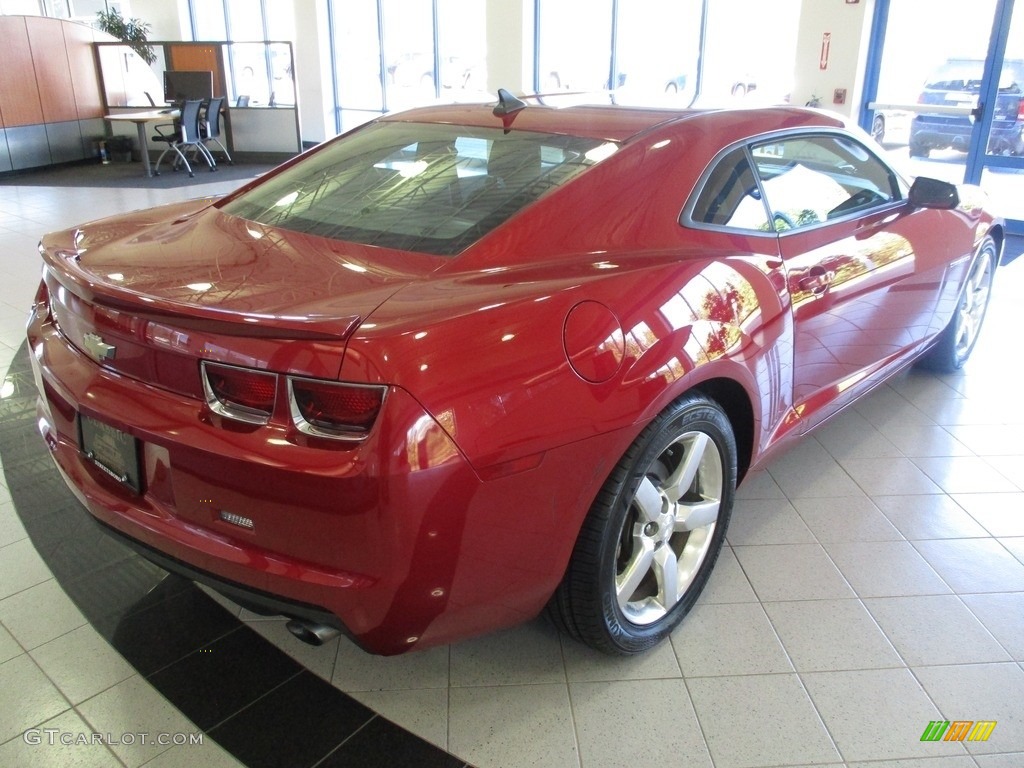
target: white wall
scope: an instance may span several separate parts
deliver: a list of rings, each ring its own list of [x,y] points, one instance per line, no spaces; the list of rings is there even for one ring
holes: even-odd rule
[[[149,24],[151,28],[149,38],[153,40],[188,40],[191,36],[187,0],[131,0],[130,11],[122,11],[127,16],[131,16]]]
[[[853,116],[860,102],[870,31],[870,26],[875,4],[874,0],[862,0],[852,3],[847,0],[804,0],[801,12],[792,103],[800,106],[815,96],[821,98],[821,106],[848,116]],[[822,69],[823,38],[826,33],[830,35],[827,65]],[[834,98],[835,89],[846,89],[845,104],[836,104]]]
[[[533,0],[486,0],[487,36],[487,92],[494,94],[500,86],[513,93],[533,93],[533,61],[534,57],[533,30],[534,23]]]
[[[295,58],[295,73],[298,86],[298,100],[302,130],[302,141],[319,143],[335,135],[334,97],[330,55],[330,31],[326,3],[319,0],[293,0],[295,8],[295,40],[302,43],[293,42],[293,54]]]

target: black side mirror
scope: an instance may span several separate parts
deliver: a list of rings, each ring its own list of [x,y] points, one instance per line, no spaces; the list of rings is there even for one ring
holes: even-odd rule
[[[918,177],[911,186],[908,199],[914,207],[941,209],[952,209],[957,207],[960,202],[958,191],[956,185],[943,181],[926,177]]]

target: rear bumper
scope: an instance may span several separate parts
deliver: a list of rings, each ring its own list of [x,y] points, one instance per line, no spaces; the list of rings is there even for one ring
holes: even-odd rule
[[[539,613],[562,575],[581,521],[605,476],[632,436],[620,431],[537,454],[536,461],[492,469],[482,481],[446,433],[403,389],[392,389],[371,435],[362,443],[313,444],[286,425],[240,425],[223,422],[199,400],[162,390],[106,370],[71,346],[46,316],[36,316],[27,330],[39,399],[38,426],[66,483],[95,518],[125,538],[150,559],[251,605],[339,627],[369,652],[393,654],[515,624]],[[140,458],[141,492],[137,493],[104,472],[80,452],[77,422],[80,413],[136,437]],[[223,510],[252,520],[250,531],[222,519]],[[581,478],[580,465],[594,468]]]

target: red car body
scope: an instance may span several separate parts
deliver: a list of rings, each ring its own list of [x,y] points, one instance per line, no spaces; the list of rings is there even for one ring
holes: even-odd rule
[[[916,207],[903,199],[831,224],[777,235],[692,225],[684,216],[710,166],[723,149],[765,136],[806,132],[845,135],[841,121],[812,111],[783,109],[697,113],[586,107],[559,110],[532,106],[504,119],[483,106],[436,107],[382,118],[383,123],[447,124],[586,137],[614,144],[618,151],[547,192],[452,256],[365,244],[263,225],[223,210],[231,199],[195,201],[103,220],[43,238],[44,277],[27,330],[40,398],[40,429],[66,482],[96,518],[169,566],[276,611],[341,626],[371,653],[394,654],[520,623],[541,611],[564,575],[584,518],[617,461],[652,419],[683,393],[698,390],[719,403],[734,427],[740,477],[786,442],[840,410],[921,353],[950,321],[979,242],[1002,239],[1002,225],[961,191],[961,203],[948,211]],[[335,440],[301,431],[289,410],[288,388],[309,379],[381,386],[382,405],[370,429],[356,440]],[[274,373],[267,423],[246,423],[217,412],[204,395],[203,362]],[[140,464],[134,488],[82,451],[82,416],[134,438]]]

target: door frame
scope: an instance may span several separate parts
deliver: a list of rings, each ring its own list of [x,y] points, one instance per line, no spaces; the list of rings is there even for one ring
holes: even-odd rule
[[[987,50],[979,99],[982,108],[980,120],[975,120],[965,163],[964,183],[980,184],[985,168],[1002,168],[1024,171],[1024,156],[989,155],[986,150],[994,118],[994,110],[985,106],[995,104],[998,93],[999,81],[1008,41],[1015,0],[996,0],[991,33]],[[891,0],[876,0],[865,69],[864,95],[858,121],[860,126],[870,133],[874,112],[881,106],[876,100],[887,24]],[[1013,234],[1024,234],[1024,220],[1006,219],[1007,231]]]

